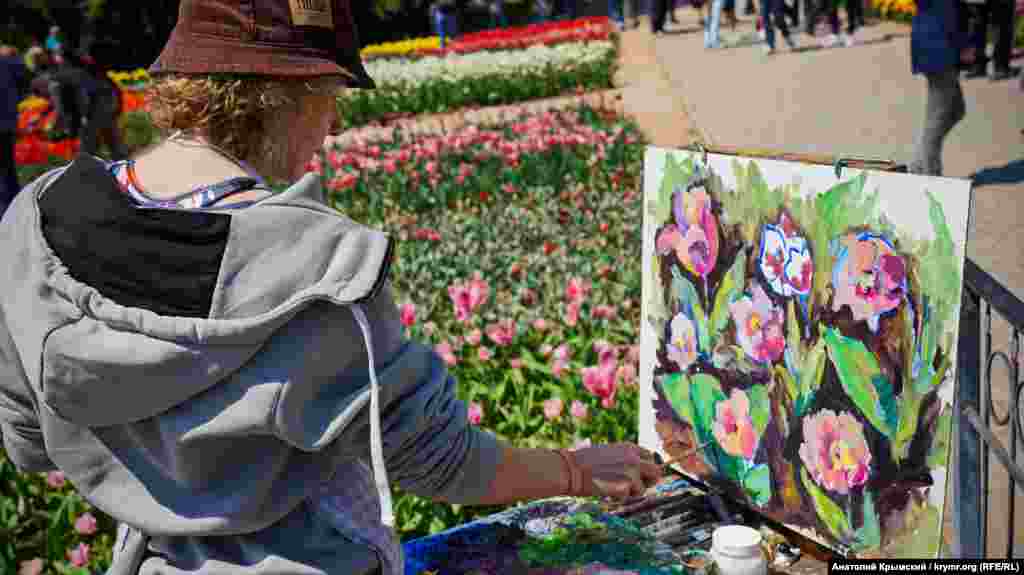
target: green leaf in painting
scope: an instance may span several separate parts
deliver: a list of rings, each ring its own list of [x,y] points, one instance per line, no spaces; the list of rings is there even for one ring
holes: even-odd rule
[[[952,420],[951,411],[948,406],[944,406],[936,424],[935,430],[932,436],[932,444],[929,451],[926,462],[927,467],[932,468],[943,468],[947,467],[950,448],[950,443],[952,436]]]
[[[826,357],[825,344],[824,340],[819,339],[814,346],[805,352],[803,368],[801,370],[801,393],[802,407],[809,405],[820,385],[823,376],[826,363]],[[802,415],[802,408],[796,415]]]
[[[786,320],[787,324],[786,344],[788,352],[798,358],[802,349],[800,331],[795,309],[795,298],[791,298],[787,304],[787,316]]]
[[[892,439],[891,451],[896,462],[901,462],[906,457],[909,446],[917,430],[920,409],[923,397],[912,390],[907,390],[899,400],[900,410],[900,416],[896,432]]]
[[[742,481],[742,486],[744,490],[748,495],[753,503],[759,506],[763,506],[767,504],[771,497],[770,467],[766,464],[759,464],[748,469],[744,475]]]
[[[744,277],[746,266],[746,254],[741,250],[729,270],[724,276],[717,289],[714,300],[712,311],[709,320],[710,341],[712,348],[722,332],[728,324],[730,318],[729,305],[739,298],[742,293],[744,285]]]
[[[882,373],[874,355],[858,340],[843,336],[833,327],[825,332],[825,340],[829,355],[835,367],[844,390],[861,412],[879,432],[891,438],[897,428],[899,416],[897,403],[891,385]]]
[[[863,505],[863,524],[856,532],[857,540],[855,547],[856,550],[867,549],[877,549],[881,544],[881,537],[880,522],[874,504],[873,496],[869,493],[865,491]]]
[[[813,501],[815,510],[822,522],[837,539],[842,542],[847,541],[852,531],[848,517],[837,504],[828,497],[812,480],[805,469],[801,469],[801,479],[804,486]]]
[[[716,377],[706,374],[700,373],[692,376],[690,392],[695,426],[700,442],[704,443],[713,440],[713,426],[715,418],[715,407],[718,402],[726,398]]]
[[[685,421],[691,424],[696,430],[696,425],[690,393],[691,383],[689,377],[684,374],[676,373],[662,377],[660,384],[667,400],[674,410],[677,415]]]
[[[710,352],[711,348],[705,313],[696,289],[690,281],[684,277],[674,265],[672,269],[673,281],[673,289],[678,300],[680,310],[693,320],[697,333],[698,346],[702,352]]]
[[[763,385],[755,385],[746,391],[749,400],[750,414],[754,427],[756,436],[760,438],[763,434],[768,425],[771,415],[770,399],[767,386]]]

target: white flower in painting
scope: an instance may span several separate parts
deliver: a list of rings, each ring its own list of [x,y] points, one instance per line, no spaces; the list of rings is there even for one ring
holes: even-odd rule
[[[670,339],[667,346],[667,354],[669,359],[678,365],[681,370],[685,370],[697,360],[696,330],[692,320],[681,312],[673,318],[670,325]]]
[[[768,224],[763,226],[761,246],[758,262],[761,271],[768,284],[775,293],[784,297],[808,294],[811,289],[813,270],[813,261],[806,239],[798,235],[792,221],[783,213],[778,225]]]

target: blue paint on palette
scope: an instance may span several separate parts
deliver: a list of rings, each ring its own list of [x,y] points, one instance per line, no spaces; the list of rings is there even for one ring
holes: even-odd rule
[[[680,478],[680,479],[656,486],[656,492],[662,494],[693,487],[693,483],[684,478]]]

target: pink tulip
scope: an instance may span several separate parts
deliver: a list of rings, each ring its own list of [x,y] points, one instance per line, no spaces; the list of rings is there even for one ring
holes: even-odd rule
[[[475,402],[471,402],[468,409],[468,419],[471,424],[478,425],[481,423],[484,416],[484,410],[482,405]]]
[[[576,419],[582,421],[588,419],[588,409],[585,404],[578,400],[574,400],[570,408],[570,414]]]
[[[509,360],[510,367],[514,369],[518,369],[522,368],[523,364],[523,360],[520,358],[513,358]]]
[[[538,331],[545,331],[549,325],[544,318],[536,318],[532,323],[532,327]]]
[[[410,327],[416,323],[416,306],[411,303],[405,303],[400,306],[400,320],[403,325],[407,327]]]
[[[97,529],[97,520],[92,514],[87,512],[77,518],[74,524],[74,528],[77,533],[81,535],[91,535],[95,533]]]
[[[594,307],[591,315],[596,319],[613,319],[616,314],[616,310],[614,306],[604,305],[599,305]]]
[[[587,448],[592,446],[592,441],[588,438],[580,439],[575,442],[573,446],[570,450],[573,451],[577,451],[582,449]]]
[[[872,456],[864,436],[862,424],[850,414],[845,412],[839,414],[827,409],[821,411],[803,419],[803,435],[804,441],[799,450],[801,460],[813,479],[820,485],[831,491],[844,495],[848,494],[850,490],[867,482],[870,471],[870,464]]]
[[[616,362],[618,358],[618,353],[616,348],[608,342],[603,340],[598,340],[593,343],[593,349],[598,355],[598,364],[605,364],[611,362]]]
[[[777,308],[769,297],[759,285],[755,283],[752,295],[745,295],[729,305],[733,321],[736,327],[736,337],[742,348],[748,357],[759,363],[769,363],[779,359],[783,354],[785,347],[785,340],[783,328],[783,312]]]
[[[489,349],[485,347],[480,347],[478,350],[478,356],[479,360],[485,362],[489,361],[493,357],[493,353]]]
[[[571,358],[571,353],[570,349],[567,344],[562,344],[556,348],[553,352],[553,356],[556,360],[567,361]]]
[[[80,543],[77,547],[67,551],[67,556],[70,562],[76,567],[84,567],[90,562],[90,551],[91,549],[89,545],[85,543]]]
[[[473,312],[489,298],[489,284],[477,274],[469,282],[452,284],[448,287],[449,296],[455,308],[456,320],[463,322],[468,322]]]
[[[584,387],[592,394],[602,400],[602,406],[606,408],[610,408],[614,406],[617,389],[617,384],[615,376],[616,368],[615,364],[606,364],[595,366],[585,367],[581,370]]]
[[[435,351],[449,367],[457,365],[458,361],[453,352],[452,346],[446,342],[438,343],[434,348]]]
[[[481,342],[483,335],[480,329],[474,329],[466,335],[466,342],[470,345],[477,345]]]
[[[576,302],[566,304],[564,321],[567,326],[572,327],[576,326],[578,322],[580,308],[580,304]]]
[[[47,485],[52,488],[57,489],[63,488],[66,482],[65,476],[63,472],[59,471],[52,471],[47,473],[46,480]]]
[[[556,379],[560,379],[562,375],[569,367],[568,362],[562,360],[556,359],[552,365],[552,373]]]
[[[626,361],[631,362],[629,363],[639,364],[641,350],[639,345],[634,344],[629,347],[626,353]]]
[[[715,409],[716,415],[713,427],[713,434],[716,440],[725,452],[731,455],[751,460],[756,450],[757,440],[749,410],[749,400],[745,392],[734,388],[729,398],[718,402]]]
[[[571,277],[566,285],[565,298],[568,303],[580,303],[585,299],[591,288],[590,283],[575,277]]]
[[[618,367],[616,374],[617,379],[624,387],[632,387],[636,384],[637,371],[635,366],[631,364],[623,364]]]
[[[502,347],[511,344],[517,332],[516,323],[512,320],[508,319],[487,326],[486,331],[488,338],[497,346]]]
[[[43,559],[39,558],[36,558],[29,561],[24,561],[20,563],[18,575],[40,575],[43,571],[45,564]]]
[[[551,398],[543,402],[543,410],[545,418],[550,421],[557,419],[561,416],[564,406],[563,400],[559,398]]]
[[[542,355],[546,357],[552,354],[553,348],[550,344],[543,344],[539,349],[539,351]]]

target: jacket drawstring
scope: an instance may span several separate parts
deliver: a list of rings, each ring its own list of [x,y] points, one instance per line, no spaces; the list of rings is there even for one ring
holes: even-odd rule
[[[383,455],[381,429],[379,397],[379,386],[376,374],[371,334],[369,324],[362,306],[353,303],[351,309],[362,333],[367,350],[369,373],[371,383],[370,412],[371,455],[373,475],[380,502],[382,523],[389,528],[394,528],[394,518],[392,501],[389,483]]]

